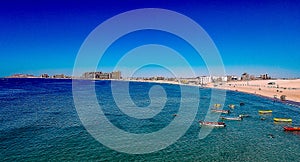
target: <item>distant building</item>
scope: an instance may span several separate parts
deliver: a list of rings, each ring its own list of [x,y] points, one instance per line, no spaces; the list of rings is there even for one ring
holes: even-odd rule
[[[157,80],[164,80],[164,77],[160,76],[155,79]]]
[[[49,75],[47,74],[43,74],[39,77],[44,78],[49,78]]]
[[[262,76],[261,74],[259,78],[264,80],[271,79],[270,75],[269,77],[268,74],[262,74]]]
[[[227,76],[222,76],[221,79],[222,82],[227,82],[228,81]]]
[[[250,75],[250,80],[257,80],[257,79],[254,75]]]
[[[29,74],[13,74],[13,75],[6,77],[9,78],[37,78],[33,75]]]
[[[212,82],[212,77],[208,76],[202,76],[197,78],[199,78],[199,84],[204,85]]]
[[[59,79],[65,78],[65,75],[63,74],[56,74],[58,75],[53,75],[52,78]]]
[[[96,78],[95,77],[95,72],[86,72],[83,74],[83,78],[90,79]]]
[[[100,72],[99,74],[96,74],[95,78],[100,79],[111,79],[111,73],[104,73]]]
[[[211,79],[212,77],[212,82],[227,82],[228,78],[227,80],[227,76],[220,76],[222,77],[218,76],[212,76]]]
[[[117,71],[109,73],[97,72],[85,72],[82,76],[83,78],[88,79],[121,79],[121,73],[120,71]]]
[[[121,72],[119,71],[114,71],[116,72],[112,72],[111,75],[111,79],[121,79]]]
[[[248,73],[243,73],[241,77],[241,80],[245,81],[246,80],[250,80],[250,77]]]
[[[238,77],[237,76],[231,75],[232,76],[227,76],[227,81],[234,81],[238,80]]]
[[[173,78],[167,78],[168,81],[175,81],[177,79]]]
[[[184,80],[185,82],[186,80],[187,84],[192,84],[196,85],[199,84],[199,78],[186,78],[182,80],[181,81],[182,84]]]

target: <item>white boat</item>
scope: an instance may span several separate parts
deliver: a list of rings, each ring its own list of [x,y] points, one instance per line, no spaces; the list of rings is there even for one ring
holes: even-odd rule
[[[239,121],[243,119],[242,117],[219,117],[223,120],[234,120]]]
[[[246,114],[241,114],[238,116],[242,118],[249,117],[251,116],[247,114]]]
[[[211,122],[203,121],[199,121],[200,126],[204,126],[215,127],[224,127],[227,125],[223,122]]]
[[[227,114],[231,112],[228,110],[218,110],[214,109],[210,111],[213,111],[211,112],[220,113]]]

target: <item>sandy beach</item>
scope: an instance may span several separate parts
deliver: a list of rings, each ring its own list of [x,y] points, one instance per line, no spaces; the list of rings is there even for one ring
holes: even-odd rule
[[[280,96],[285,95],[287,100],[298,102],[300,102],[300,79],[289,80],[284,80],[280,79],[276,80],[261,80],[241,81],[233,81],[225,83],[221,85],[216,85],[212,83],[206,86],[212,88],[217,88],[236,91],[244,92],[263,96],[272,98],[277,97],[275,98],[280,98]]]
[[[236,91],[243,92],[266,97],[271,98],[275,98],[280,99],[281,96],[284,95],[286,100],[292,101],[300,103],[300,79],[293,79],[287,80],[279,79],[273,80],[262,80],[240,81],[232,81],[220,84],[210,83],[203,87],[211,88],[215,88]],[[166,84],[177,84],[182,85],[197,86],[197,87],[200,85],[189,84],[185,84],[174,81],[156,80],[126,80],[126,79],[122,81],[145,82],[159,83]]]

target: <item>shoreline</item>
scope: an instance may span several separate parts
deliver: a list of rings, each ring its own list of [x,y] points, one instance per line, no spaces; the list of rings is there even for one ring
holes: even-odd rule
[[[204,86],[195,84],[188,84],[182,83],[175,81],[153,80],[142,80],[120,79],[93,79],[71,78],[24,78],[24,79],[57,79],[80,80],[103,81],[116,81],[139,82],[155,83],[164,84],[168,84],[188,86],[203,88],[219,89],[222,90],[240,92],[258,96],[272,100],[272,101],[290,105],[300,107],[300,79],[294,79],[286,80],[282,79],[272,80],[261,80],[241,81],[237,81],[223,82],[218,84],[214,83],[210,83]],[[279,96],[284,95],[286,96],[286,100],[281,100]],[[0,78],[3,79],[16,79],[16,78]],[[270,82],[276,83],[275,84],[269,85]],[[19,79],[23,79],[23,78],[18,78]]]
[[[204,86],[193,84],[186,84],[173,81],[159,81],[141,80],[116,80],[119,81],[138,82],[156,83],[163,84],[170,84],[177,85],[190,86],[202,88],[218,89],[222,90],[231,91],[249,94],[265,98],[271,100],[275,102],[279,102],[285,104],[287,104],[293,106],[300,107],[300,79],[295,79],[292,81],[296,81],[299,82],[299,88],[295,88],[297,92],[296,93],[299,91],[299,98],[296,98],[299,100],[292,100],[288,98],[289,99],[284,100],[284,101],[280,99],[280,96],[274,98],[274,96],[272,96],[265,94],[263,90],[261,92],[263,93],[252,93],[238,88],[236,89],[235,90],[224,87],[218,86],[220,87],[215,87],[214,88],[213,83],[207,84],[209,85]],[[242,81],[238,81],[234,82],[227,82],[224,84],[229,84],[241,82]],[[260,81],[267,82],[271,82],[275,80],[262,80]],[[292,80],[287,80],[279,79],[275,81],[290,81]],[[279,92],[277,93],[282,93],[282,95],[285,95],[286,93]],[[247,82],[252,82],[250,81],[249,81]]]
[[[227,90],[232,91],[241,92],[266,98],[267,98],[276,102],[280,102],[285,104],[292,105],[299,107],[300,107],[300,79],[286,80],[281,79],[277,79],[275,80],[262,80],[240,81],[233,81],[224,83],[217,85],[215,85],[212,83],[207,86],[209,88],[213,88]],[[284,99],[286,100],[281,100],[281,96],[285,96]]]
[[[274,102],[278,102],[292,106],[295,106],[300,108],[300,102],[295,101],[291,100],[287,100],[283,101],[277,98],[273,98],[271,97],[258,94],[251,93],[242,91],[238,91],[225,89],[219,88],[214,88],[216,89],[224,90],[234,92],[243,93],[252,95],[264,98],[270,100],[272,100]],[[204,87],[207,88],[212,88],[214,87]]]
[[[291,90],[291,89],[295,90],[296,91],[295,93],[299,94],[299,96],[293,98],[294,99],[295,98],[295,100],[289,99],[289,96],[285,94],[291,94],[282,92],[279,91],[276,95],[280,94],[288,96],[287,97],[287,99],[283,101],[283,100],[280,99],[280,96],[277,96],[276,98],[267,94],[262,90],[260,90],[260,93],[252,93],[239,88],[240,87],[234,87],[237,89],[229,89],[228,87],[220,86],[214,87],[213,83],[207,84],[209,85],[204,86],[193,84],[186,84],[173,81],[160,81],[140,80],[117,80],[119,81],[138,82],[158,83],[161,84],[170,84],[177,85],[190,86],[202,88],[207,88],[224,90],[228,91],[232,91],[237,92],[249,94],[265,98],[271,100],[275,102],[279,102],[285,104],[287,104],[293,106],[300,107],[300,83],[300,79],[288,80],[279,79],[275,80],[261,80],[259,81],[265,82],[280,81],[278,82],[287,81],[296,81],[299,87],[293,89],[294,88],[290,88],[287,90]],[[239,83],[243,81],[237,81],[235,82],[226,82],[225,84]],[[248,83],[250,82],[252,81],[248,81]],[[287,89],[286,87],[285,91]],[[299,85],[298,83],[299,81]]]

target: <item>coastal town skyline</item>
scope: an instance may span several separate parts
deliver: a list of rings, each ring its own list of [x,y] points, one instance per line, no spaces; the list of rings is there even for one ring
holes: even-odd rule
[[[63,79],[83,79],[108,80],[112,79],[113,80],[135,79],[136,80],[167,80],[174,81],[174,79],[200,79],[200,80],[209,78],[209,82],[220,81],[226,82],[229,81],[238,81],[257,80],[261,80],[282,79],[300,79],[298,78],[278,78],[272,77],[268,74],[267,73],[258,75],[248,74],[250,73],[245,72],[240,75],[207,75],[182,77],[173,76],[173,77],[161,75],[143,76],[136,75],[130,76],[123,76],[121,71],[103,72],[105,71],[88,71],[90,72],[85,72],[81,74],[83,75],[77,76],[62,74],[58,74],[50,75],[47,73],[43,73],[39,75],[27,74],[23,74],[19,73],[4,77],[5,78],[42,78]]]
[[[245,72],[238,74],[213,75],[208,74],[208,75],[185,76],[180,76],[168,75],[152,73],[147,75],[143,75],[143,73],[138,73],[130,76],[126,75],[121,71],[120,70],[110,71],[104,71],[98,70],[96,71],[87,71],[83,73],[80,75],[69,75],[64,73],[60,73],[50,74],[46,72],[41,73],[36,75],[35,74],[25,73],[16,73],[8,76],[0,77],[1,78],[48,78],[59,79],[63,78],[68,79],[119,79],[117,80],[124,79],[137,79],[135,78],[141,79],[160,78],[170,79],[173,78],[192,78],[209,77],[213,78],[213,77],[217,78],[218,77],[223,78],[221,77],[231,78],[225,80],[227,81],[244,80],[254,80],[261,79],[265,80],[272,79],[300,79],[300,77],[275,77],[271,75],[269,74],[271,73],[263,73],[257,74],[253,73]]]
[[[65,1],[60,3],[51,1],[46,1],[39,3],[16,1],[4,1],[0,7],[0,16],[2,24],[0,41],[1,43],[0,78],[18,73],[38,75],[46,72],[50,75],[60,74],[71,75],[78,50],[86,37],[95,27],[111,17],[129,10],[141,8],[163,8],[175,11],[185,15],[200,25],[210,36],[218,49],[224,64],[226,75],[238,75],[246,72],[256,75],[267,73],[276,78],[300,78],[299,49],[300,45],[299,36],[300,21],[298,17],[300,2],[261,1],[241,2],[235,1],[229,5],[226,1],[213,2],[203,1],[174,2],[170,1],[160,2],[141,2],[137,1],[127,2],[88,2],[78,5],[69,3]],[[121,57],[129,50],[141,45],[152,43],[165,45],[176,49],[190,64],[195,70],[196,76],[208,75],[204,61],[193,52],[186,43],[174,36],[167,33],[154,31],[142,31],[132,33],[123,37],[110,47],[99,64],[99,69],[106,71],[113,71],[114,66]],[[154,75],[165,75],[165,70],[153,67],[145,70],[143,74]],[[178,69],[179,73],[184,77],[186,67],[180,64],[174,64],[174,68]],[[122,69],[125,75],[126,70]],[[78,14],[79,9],[82,14]],[[183,4],[185,9],[182,9]]]
[[[72,75],[72,73],[67,70],[54,70],[44,71],[40,70],[36,71],[33,72],[29,70],[30,71],[18,71],[14,73],[9,73],[6,75],[3,74],[3,72],[1,76],[0,74],[0,78],[10,77],[14,75],[21,75],[25,76],[26,75],[34,77],[38,77],[44,74],[51,76],[55,76],[62,75],[70,77],[68,78],[75,77],[79,77],[81,76]],[[268,74],[272,76],[274,77],[272,78],[279,78],[296,79],[300,78],[300,76],[298,75],[286,75],[282,72],[279,76],[277,72],[276,74],[276,69],[272,70],[274,71],[268,72],[265,70],[260,71],[250,70],[246,71],[240,70],[239,72],[227,73],[223,76],[239,76],[243,74],[244,73],[249,73],[252,75],[257,77],[263,74]],[[154,70],[150,68],[150,69],[143,70],[140,72],[136,72],[133,76],[127,75],[129,74],[125,72],[125,76],[123,72],[124,77],[128,78],[133,77],[146,77],[144,78],[151,77],[155,77],[160,76],[168,78],[177,78],[175,77],[184,78],[189,78],[193,76],[183,75],[185,74],[178,76],[174,77],[171,73],[164,73],[164,70],[160,71]],[[194,76],[213,76],[206,72],[199,72]],[[108,73],[110,71],[106,70],[100,72]],[[184,71],[184,68],[181,69]]]

